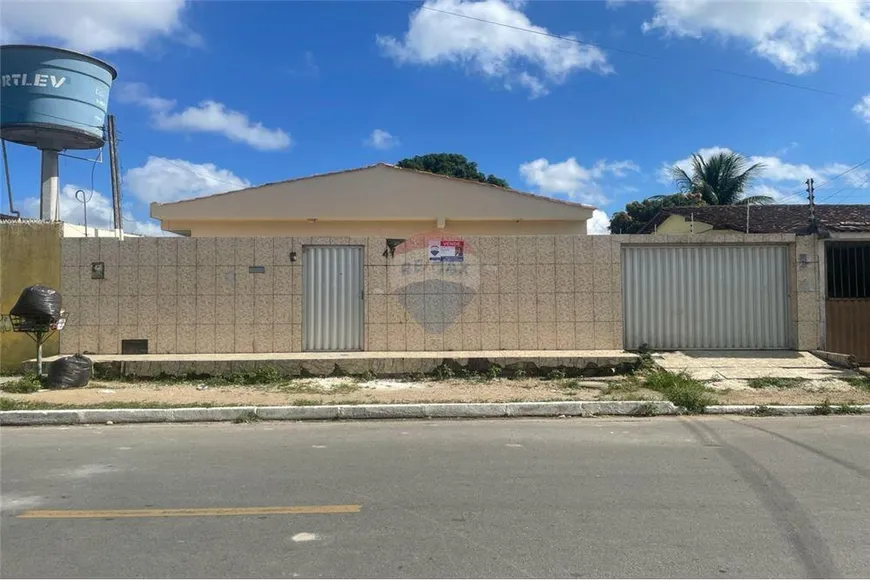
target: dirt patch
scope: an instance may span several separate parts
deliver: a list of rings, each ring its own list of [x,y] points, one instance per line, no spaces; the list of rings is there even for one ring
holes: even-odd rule
[[[663,394],[639,387],[636,382],[618,377],[589,380],[577,379],[545,380],[540,378],[479,380],[471,379],[429,380],[384,380],[360,381],[344,377],[330,377],[293,380],[264,385],[225,385],[194,382],[148,382],[94,381],[88,388],[30,393],[0,393],[4,398],[60,406],[90,406],[111,407],[117,404],[129,405],[192,406],[259,406],[388,403],[489,402],[524,402],[566,400],[663,400]],[[828,401],[831,405],[852,404],[870,404],[870,390],[841,380],[809,381],[792,388],[751,388],[745,380],[724,380],[708,383],[711,394],[718,404],[746,404],[769,405],[799,404],[818,405]]]
[[[88,388],[59,391],[45,391],[29,394],[3,393],[3,396],[17,400],[65,405],[104,405],[109,408],[115,402],[133,403],[158,402],[165,405],[252,405],[256,406],[289,405],[389,403],[470,402],[508,402],[562,400],[595,400],[600,392],[595,383],[572,381],[512,381],[503,379],[481,382],[461,380],[435,381],[374,381],[360,383],[338,378],[298,380],[276,385],[256,386],[240,386],[234,385],[208,386],[195,383],[162,384],[158,383],[127,383],[111,381],[93,382]]]
[[[789,390],[775,390],[761,389],[759,390],[744,390],[715,395],[720,404],[753,405],[819,405],[827,401],[832,405],[850,404],[854,405],[861,404],[870,404],[870,393],[856,389],[846,390],[813,391],[801,389]]]

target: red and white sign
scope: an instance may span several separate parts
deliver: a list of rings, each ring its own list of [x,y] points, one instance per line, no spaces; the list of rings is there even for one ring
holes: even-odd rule
[[[464,262],[464,240],[430,239],[427,244],[428,248],[429,262]]]

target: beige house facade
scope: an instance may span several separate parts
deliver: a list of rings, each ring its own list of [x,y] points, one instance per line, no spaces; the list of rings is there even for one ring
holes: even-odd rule
[[[60,352],[125,353],[133,341],[153,354],[342,351],[607,350],[653,343],[662,329],[673,326],[672,319],[679,319],[691,335],[704,337],[717,322],[747,315],[741,301],[732,306],[725,300],[701,302],[697,313],[660,314],[681,304],[648,303],[627,298],[647,285],[634,268],[638,261],[656,271],[660,262],[696,252],[724,252],[733,259],[765,251],[780,256],[777,307],[782,309],[780,342],[770,344],[778,348],[813,349],[820,347],[819,266],[812,236],[721,234],[710,236],[593,236],[553,235],[531,236],[442,236],[435,230],[392,247],[384,237],[261,237],[97,239],[62,239],[61,290],[70,317],[61,335]],[[434,261],[430,250],[434,239],[452,249],[447,261]],[[650,321],[651,327],[632,330],[625,320]],[[101,277],[95,277],[93,264],[99,262]],[[673,283],[688,279],[674,276]]]
[[[376,236],[405,238],[430,230],[443,230],[459,235],[503,235],[586,234],[586,220],[592,217],[593,207],[486,184],[423,172],[381,163],[372,166],[312,176],[199,198],[170,203],[151,203],[150,216],[161,221],[162,230],[192,237],[361,237]]]

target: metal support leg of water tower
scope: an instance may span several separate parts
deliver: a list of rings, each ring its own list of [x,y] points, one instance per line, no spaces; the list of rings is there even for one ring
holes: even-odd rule
[[[59,219],[59,165],[58,158],[59,150],[41,149],[41,174],[40,220],[44,221],[55,221]]]

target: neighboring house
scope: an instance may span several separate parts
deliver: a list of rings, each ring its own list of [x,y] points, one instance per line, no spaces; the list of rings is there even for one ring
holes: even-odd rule
[[[85,237],[112,238],[117,236],[116,230],[109,229],[97,228],[93,226],[87,226],[65,222],[56,222],[62,224],[61,235],[66,238]],[[0,222],[11,222],[32,223],[41,224],[41,220],[30,218],[22,218],[7,214],[0,214]],[[131,234],[124,231],[124,237],[142,237],[138,234]]]
[[[371,236],[404,237],[439,229],[462,235],[485,235],[586,234],[586,221],[592,217],[593,207],[482,183],[378,163],[374,165],[295,179],[204,197],[169,203],[151,203],[150,216],[159,220],[163,230],[192,237],[289,236]]]
[[[680,207],[664,209],[644,227],[641,233],[664,235],[696,234],[705,237],[718,233],[728,233],[818,235],[817,253],[797,255],[799,263],[807,266],[815,263],[819,265],[818,288],[822,291],[819,295],[822,303],[817,305],[798,305],[803,308],[820,308],[820,334],[823,346],[826,350],[854,355],[862,363],[870,363],[870,205],[819,205],[815,207],[816,227],[811,227],[810,207],[803,205],[770,205],[766,206],[720,206]],[[805,290],[797,287],[797,293]]]
[[[777,233],[810,234],[810,211],[808,205],[755,205],[751,206],[711,206],[666,208],[660,211],[639,233],[646,234],[700,234],[711,232],[733,231],[747,233],[768,234]],[[870,232],[870,205],[816,205],[815,212],[821,232]]]

